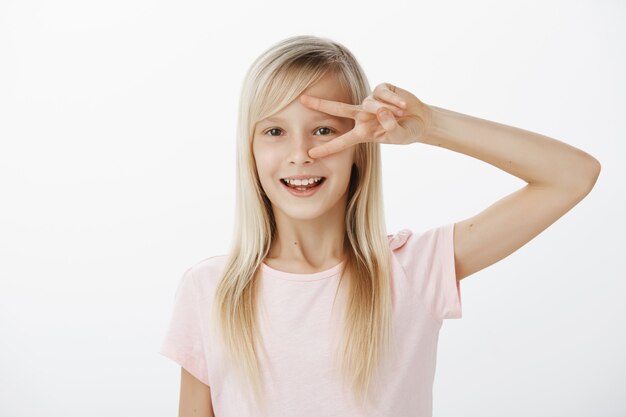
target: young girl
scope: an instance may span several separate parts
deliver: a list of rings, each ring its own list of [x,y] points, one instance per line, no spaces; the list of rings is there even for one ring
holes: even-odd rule
[[[180,415],[231,417],[254,416],[328,417],[333,416],[431,416],[438,333],[444,319],[461,318],[460,281],[513,253],[565,214],[590,192],[600,172],[600,163],[587,153],[552,138],[425,104],[407,90],[383,82],[371,92],[365,75],[354,56],[340,43],[313,36],[294,36],[274,45],[255,61],[248,73],[241,93],[237,142],[236,223],[229,254],[205,258],[185,271],[177,291],[172,318],[160,352],[181,365]],[[419,143],[444,147],[485,161],[526,181],[527,185],[470,218],[415,233],[407,229],[388,235],[385,227],[382,194],[380,143],[414,146]]]

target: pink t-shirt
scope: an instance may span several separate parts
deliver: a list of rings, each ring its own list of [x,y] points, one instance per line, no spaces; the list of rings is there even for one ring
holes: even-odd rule
[[[259,323],[264,344],[259,359],[269,409],[265,415],[275,417],[352,417],[430,417],[432,413],[432,390],[436,365],[438,336],[443,319],[461,318],[460,284],[455,275],[453,235],[454,222],[417,233],[404,229],[388,238],[391,251],[394,349],[393,361],[383,367],[376,384],[375,405],[364,411],[356,406],[341,384],[340,368],[332,363],[331,356],[338,345],[339,325],[345,302],[341,291],[331,315],[331,308],[343,262],[327,270],[310,274],[294,274],[276,270],[263,263],[261,269]],[[216,331],[209,325],[210,305],[227,256],[223,255],[204,259],[185,271],[177,290],[171,319],[159,353],[173,360],[210,387],[214,412],[217,417],[253,417],[260,416],[247,403],[231,370],[225,368],[223,354],[215,340]]]

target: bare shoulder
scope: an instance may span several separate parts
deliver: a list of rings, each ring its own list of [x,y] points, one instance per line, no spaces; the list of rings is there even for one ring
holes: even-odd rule
[[[210,387],[199,380],[181,366],[181,385],[180,390],[179,417],[215,417],[213,411]]]

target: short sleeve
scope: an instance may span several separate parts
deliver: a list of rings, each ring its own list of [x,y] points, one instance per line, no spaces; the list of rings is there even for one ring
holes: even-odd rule
[[[392,239],[392,248],[396,257],[402,266],[408,278],[426,306],[437,320],[462,318],[462,312],[460,283],[456,278],[454,251],[454,222],[423,231],[414,233],[407,229],[403,230]]]
[[[179,283],[175,296],[172,314],[167,328],[165,337],[162,342],[159,353],[171,359],[179,364],[194,376],[205,384],[209,385],[207,365],[202,330],[198,306],[196,285],[191,267],[183,275]]]

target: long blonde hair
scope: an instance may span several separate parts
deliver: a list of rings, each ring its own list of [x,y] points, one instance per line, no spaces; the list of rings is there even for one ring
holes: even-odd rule
[[[256,322],[257,276],[258,269],[268,253],[276,232],[276,226],[270,202],[260,183],[252,150],[252,141],[255,123],[286,106],[326,74],[332,74],[350,96],[352,104],[359,104],[371,93],[366,76],[353,55],[343,45],[329,39],[306,35],[287,38],[268,49],[257,58],[247,72],[240,95],[236,152],[236,207],[234,232],[226,264],[215,294],[214,312],[229,366],[233,366],[239,377],[251,383],[258,407],[263,403],[260,369],[255,347],[260,335]],[[384,221],[380,148],[378,143],[368,142],[356,145],[354,163],[352,167],[346,211],[344,245],[346,263],[344,269],[351,272],[344,319],[345,323],[341,347],[342,369],[345,380],[349,382],[361,405],[368,395],[369,390],[392,339],[391,318],[392,310],[389,262],[389,248]]]

